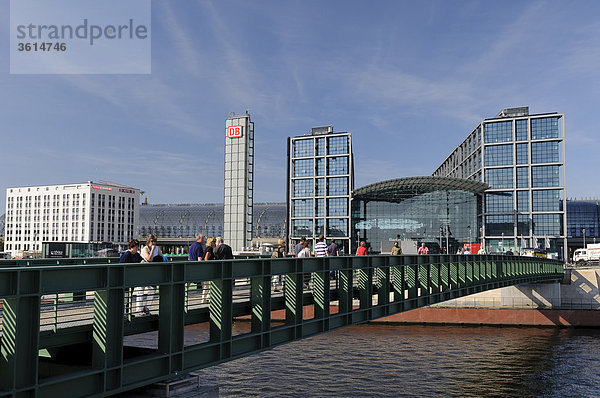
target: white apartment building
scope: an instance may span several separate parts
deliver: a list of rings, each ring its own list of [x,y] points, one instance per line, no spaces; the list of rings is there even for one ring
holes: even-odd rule
[[[42,242],[74,242],[79,243],[111,242],[117,244],[126,244],[137,232],[139,220],[139,189],[113,183],[89,181],[81,184],[54,185],[6,188],[5,238],[5,251],[10,252],[13,257],[19,257],[25,252],[40,253],[42,249]]]

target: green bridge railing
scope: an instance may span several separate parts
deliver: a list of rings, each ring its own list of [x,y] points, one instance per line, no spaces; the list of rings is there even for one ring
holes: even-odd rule
[[[107,396],[183,375],[192,371],[315,334],[482,291],[516,284],[561,280],[564,274],[562,262],[532,257],[484,256],[414,256],[397,256],[255,259],[200,262],[176,262],[133,264],[119,264],[110,259],[84,264],[80,261],[58,263],[54,261],[0,265],[0,397]],[[135,286],[157,286],[150,316],[134,312]]]

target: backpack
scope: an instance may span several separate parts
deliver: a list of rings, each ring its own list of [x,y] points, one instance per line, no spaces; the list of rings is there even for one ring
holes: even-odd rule
[[[280,247],[278,247],[274,250],[273,250],[271,258],[279,258],[283,257],[280,250],[283,249]]]

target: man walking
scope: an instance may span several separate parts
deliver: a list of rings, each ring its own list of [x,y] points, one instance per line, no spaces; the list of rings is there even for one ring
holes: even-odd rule
[[[419,248],[417,254],[420,255],[427,255],[429,251],[428,247],[424,245],[426,244],[423,242]]]
[[[323,235],[319,235],[317,244],[315,246],[315,256],[318,257],[323,257],[328,256],[328,249],[327,245],[324,241],[324,237]]]
[[[402,254],[402,250],[397,241],[394,244],[393,248],[391,250],[391,255],[400,255]]]
[[[204,255],[204,250],[202,245],[203,241],[203,235],[198,233],[196,241],[190,246],[188,256],[188,260],[191,261],[200,261],[203,259]]]
[[[328,253],[328,256],[339,256],[339,248],[334,239],[332,239],[331,243],[328,247],[327,249]]]
[[[217,245],[214,251],[214,253],[215,259],[220,260],[233,259],[232,249],[229,245],[225,244],[223,238],[219,236],[219,237],[216,238],[216,245]]]

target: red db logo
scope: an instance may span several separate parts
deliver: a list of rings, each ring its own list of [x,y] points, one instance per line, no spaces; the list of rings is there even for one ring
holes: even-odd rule
[[[227,132],[227,137],[230,138],[237,138],[242,137],[242,125],[235,125],[237,126],[232,126],[228,127]]]

